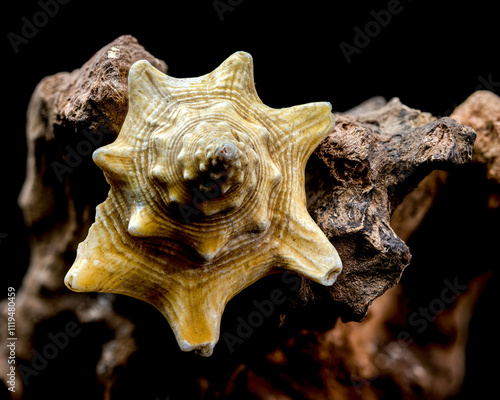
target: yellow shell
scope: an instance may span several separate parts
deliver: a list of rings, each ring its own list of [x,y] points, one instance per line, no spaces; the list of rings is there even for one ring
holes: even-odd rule
[[[177,79],[159,72],[146,61],[137,61],[129,71],[129,111],[116,141],[95,151],[93,160],[102,169],[111,188],[107,200],[97,207],[96,218],[85,241],[79,245],[76,261],[65,277],[65,283],[72,290],[82,292],[108,292],[128,295],[148,302],[161,311],[171,325],[181,349],[209,356],[218,340],[221,316],[228,300],[260,278],[283,269],[294,271],[324,285],[333,285],[342,267],[337,251],[307,213],[304,183],[305,164],[316,146],[334,129],[330,103],[314,103],[282,109],[267,108],[259,99],[254,86],[252,57],[247,53],[237,52],[209,74],[197,78]]]

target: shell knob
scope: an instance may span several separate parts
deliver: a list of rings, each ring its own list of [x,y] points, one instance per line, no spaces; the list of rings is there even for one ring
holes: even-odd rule
[[[211,215],[239,207],[245,198],[241,196],[231,196],[232,192],[236,191],[241,185],[245,186],[245,191],[250,192],[255,188],[257,177],[258,160],[255,152],[249,144],[248,135],[242,132],[234,134],[229,124],[222,122],[215,124],[203,123],[196,129],[184,136],[182,148],[177,158],[182,167],[182,175],[186,183],[186,187],[190,187],[194,195],[197,189],[203,193],[208,200],[216,197],[225,196],[226,201],[219,203],[219,207],[199,207],[205,215]]]

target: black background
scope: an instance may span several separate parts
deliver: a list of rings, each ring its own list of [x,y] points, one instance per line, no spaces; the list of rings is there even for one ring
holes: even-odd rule
[[[24,179],[26,158],[25,115],[30,96],[38,82],[45,76],[78,68],[98,50],[122,34],[132,34],[150,53],[168,63],[169,74],[175,77],[192,77],[210,72],[235,51],[248,51],[253,57],[257,91],[264,104],[277,108],[315,101],[330,101],[335,111],[344,111],[375,95],[380,95],[386,98],[399,97],[404,104],[439,116],[447,114],[487,80],[500,81],[498,27],[498,12],[494,2],[480,1],[469,2],[400,0],[399,12],[348,63],[339,46],[343,42],[353,45],[356,27],[362,30],[374,19],[372,11],[386,10],[388,2],[352,2],[221,0],[217,4],[228,4],[230,9],[218,13],[213,1],[118,1],[72,0],[59,8],[27,43],[19,45],[17,54],[8,37],[9,32],[22,35],[23,17],[30,21],[41,8],[37,1],[8,2],[2,6],[3,52],[2,92],[4,99],[3,107],[1,153],[2,189],[0,200],[0,260],[4,278],[4,286],[19,286],[29,260],[28,239],[17,203],[17,198]],[[494,382],[481,382],[478,377],[477,384],[494,385]],[[482,365],[475,364],[469,367],[478,371]],[[489,89],[500,91],[500,84]],[[478,349],[487,352],[487,345]]]

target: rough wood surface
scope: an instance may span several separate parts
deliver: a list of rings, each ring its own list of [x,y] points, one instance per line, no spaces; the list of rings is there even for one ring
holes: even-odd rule
[[[490,190],[488,197],[488,208],[500,208],[500,196],[498,188],[492,182],[500,183],[500,97],[490,91],[480,90],[471,95],[452,112],[451,117],[461,124],[470,126],[474,129],[477,135],[474,145],[472,163],[478,165],[484,165],[486,170],[486,177],[491,180],[489,184]],[[446,183],[449,174],[445,171],[436,170],[431,173],[419,183],[416,189],[407,195],[402,203],[395,210],[391,220],[391,225],[398,236],[407,241],[418,228],[429,211],[439,191]]]
[[[329,138],[321,143],[309,163],[311,174],[308,190],[314,196],[309,206],[310,213],[337,249],[344,265],[343,272],[329,292],[334,301],[342,310],[342,317],[346,320],[361,320],[372,301],[398,282],[401,274],[410,261],[410,252],[403,240],[397,236],[390,225],[391,215],[395,207],[412,188],[433,169],[439,169],[462,164],[470,160],[475,136],[473,129],[459,124],[451,118],[436,119],[429,114],[405,106],[397,99],[392,99],[386,105],[366,111],[366,104],[353,115],[336,114],[336,128]],[[313,292],[323,291],[316,287]],[[304,286],[311,286],[304,280]]]
[[[489,91],[482,90],[474,93],[463,103],[455,109],[451,115],[452,118],[465,125],[469,125],[475,129],[478,137],[474,145],[474,154],[473,161],[476,162],[486,164],[487,168],[488,178],[500,183],[500,97]]]

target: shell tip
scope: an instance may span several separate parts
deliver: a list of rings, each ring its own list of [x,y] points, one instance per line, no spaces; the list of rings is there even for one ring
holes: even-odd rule
[[[199,344],[194,345],[190,343],[186,340],[182,340],[179,342],[179,346],[182,351],[188,352],[193,351],[198,354],[202,356],[207,357],[211,356],[216,343],[214,342],[210,342]]]

